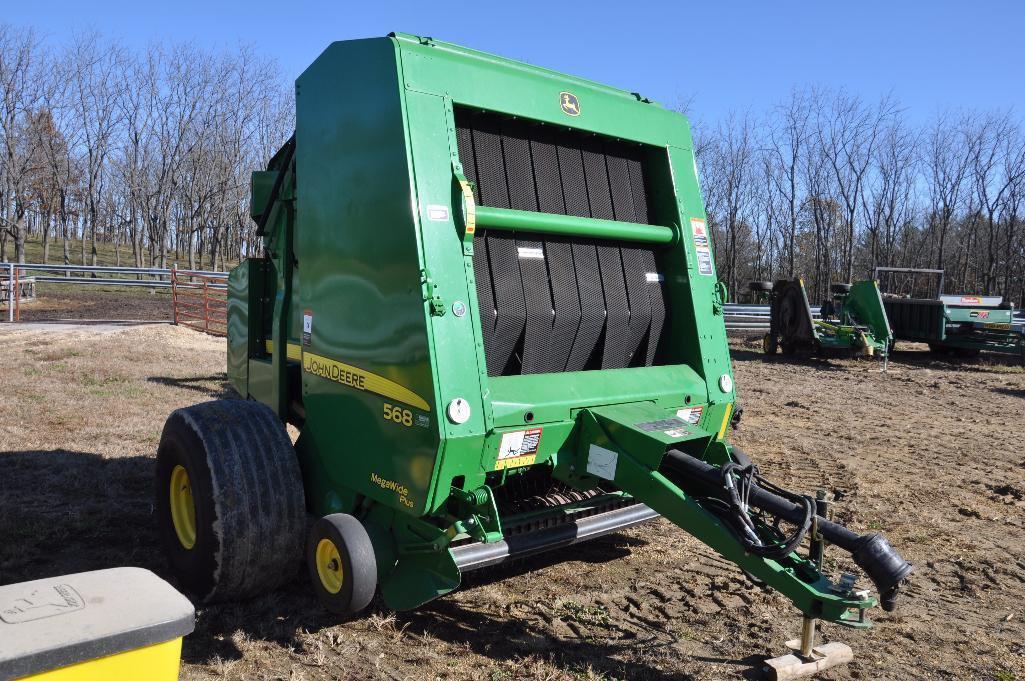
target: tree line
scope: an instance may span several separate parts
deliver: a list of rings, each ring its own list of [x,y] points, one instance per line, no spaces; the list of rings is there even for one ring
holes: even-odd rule
[[[1008,111],[943,110],[923,125],[912,125],[896,99],[889,95],[872,102],[838,90],[810,88],[795,90],[779,104],[761,113],[734,114],[716,123],[695,125],[695,145],[708,217],[715,244],[718,269],[734,300],[745,293],[748,281],[803,277],[814,302],[828,295],[828,285],[868,278],[876,266],[944,269],[947,293],[997,294],[1025,306],[1025,142],[1022,120]],[[912,282],[895,280],[907,294]]]
[[[249,178],[294,130],[294,92],[276,62],[246,47],[211,52],[189,44],[154,44],[138,52],[96,33],[77,34],[63,46],[52,47],[31,30],[0,24],[0,261],[25,261],[26,239],[42,242],[44,261],[95,265],[98,242],[112,246],[118,264],[221,269],[260,248],[249,213]],[[698,121],[694,127],[696,153],[719,272],[735,301],[752,281],[803,276],[815,300],[825,296],[830,283],[866,278],[876,265],[945,269],[947,291],[1003,295],[1025,306],[1025,128],[1011,112],[956,110],[941,112],[924,125],[913,125],[892,95],[871,102],[841,91],[804,87],[761,113],[734,114],[714,123]]]
[[[98,242],[112,245],[117,264],[167,268],[173,261],[184,267],[220,269],[255,249],[258,243],[249,214],[249,178],[290,135],[294,127],[294,93],[275,62],[246,47],[212,52],[189,44],[154,44],[138,53],[95,33],[82,33],[55,49],[31,30],[0,24],[0,261],[25,262],[26,239],[41,241],[44,261],[96,265]],[[57,244],[62,252],[53,255],[50,244]]]

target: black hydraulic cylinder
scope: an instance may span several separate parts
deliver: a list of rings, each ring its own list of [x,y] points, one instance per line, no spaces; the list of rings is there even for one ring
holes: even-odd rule
[[[880,602],[885,611],[895,610],[895,602],[900,585],[913,569],[892,547],[883,535],[877,533],[860,535],[841,525],[820,517],[818,521],[818,530],[824,539],[850,552],[855,562],[872,580],[880,594]],[[703,487],[724,491],[721,469],[680,451],[671,449],[667,451],[664,463],[670,470],[683,477],[680,482],[686,483],[687,479],[702,483]],[[804,519],[806,511],[803,507],[753,484],[750,491],[749,502],[751,506],[799,525]]]

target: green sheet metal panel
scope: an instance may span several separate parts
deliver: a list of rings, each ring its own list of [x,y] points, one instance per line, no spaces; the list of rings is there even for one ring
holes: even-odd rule
[[[227,314],[227,372],[229,381],[237,393],[243,397],[248,395],[248,363],[251,356],[249,322],[249,298],[251,290],[250,273],[253,261],[246,260],[233,268],[228,277]]]
[[[296,244],[301,312],[310,318],[308,344],[303,345],[302,391],[308,424],[298,444],[311,505],[317,514],[341,509],[340,491],[351,490],[416,515],[425,512],[438,451],[438,423],[429,334],[421,291],[420,271],[422,264],[414,217],[412,170],[407,147],[400,75],[395,42],[385,38],[333,43],[297,80],[296,172],[298,179]],[[412,411],[413,427],[382,418],[384,403]],[[372,388],[383,379],[383,385],[399,384],[420,399],[385,397]]]
[[[853,283],[846,302],[857,322],[866,325],[871,332],[872,340],[885,348],[892,335],[892,332],[878,284],[875,280],[864,280]]]

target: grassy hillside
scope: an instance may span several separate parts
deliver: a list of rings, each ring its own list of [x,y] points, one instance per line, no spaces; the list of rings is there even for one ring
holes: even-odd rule
[[[112,243],[98,242],[96,246],[97,250],[97,259],[96,264],[102,266],[114,266],[133,267],[135,264],[130,245],[121,245],[120,250],[120,262],[118,262],[117,251]],[[25,261],[29,263],[43,263],[43,249],[42,244],[38,239],[25,242]],[[69,240],[70,265],[92,264],[90,253],[90,243],[86,243],[86,263],[81,262],[81,240]],[[61,240],[51,241],[48,262],[60,265],[63,261],[63,249]],[[15,261],[13,242],[8,241],[6,254],[9,261]],[[188,265],[187,255],[178,260],[179,267],[184,267]],[[172,252],[169,256],[169,264],[175,260]],[[203,269],[209,269],[209,263],[204,260]],[[149,267],[148,263],[144,260],[143,267]],[[230,262],[228,269],[236,263]]]

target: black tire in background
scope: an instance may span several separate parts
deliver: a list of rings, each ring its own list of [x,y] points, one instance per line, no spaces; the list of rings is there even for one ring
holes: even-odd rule
[[[341,512],[320,518],[312,527],[307,541],[306,560],[314,590],[318,598],[330,612],[346,616],[352,616],[365,609],[370,603],[376,591],[377,583],[377,563],[372,543],[364,526],[353,516]],[[324,564],[325,552],[334,557],[329,564]],[[331,573],[322,577],[321,570]]]
[[[300,563],[306,519],[303,486],[298,460],[283,424],[269,407],[254,401],[218,400],[175,410],[165,423],[157,455],[155,495],[158,530],[172,571],[184,591],[196,602],[206,603],[244,599],[272,590],[293,578]],[[170,487],[177,466],[185,468],[194,506],[195,542],[188,548],[179,537],[171,511],[174,495]]]
[[[750,291],[757,292],[762,292],[767,293],[772,291],[773,287],[773,283],[768,281],[750,281],[748,287]]]
[[[838,294],[845,294],[850,292],[853,284],[847,283],[835,283],[830,285],[830,289],[831,293]]]

